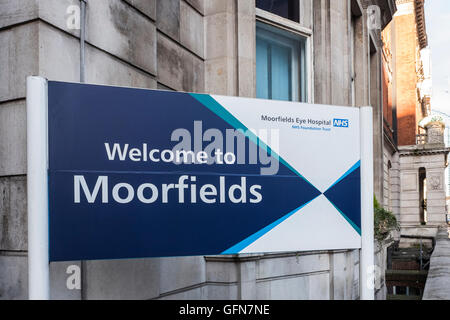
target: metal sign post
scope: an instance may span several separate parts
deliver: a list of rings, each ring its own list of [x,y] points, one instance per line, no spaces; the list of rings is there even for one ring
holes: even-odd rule
[[[372,107],[360,107],[360,125],[361,147],[361,220],[362,242],[360,261],[360,300],[374,300],[374,286],[375,281],[374,276],[374,220],[373,191],[373,127],[373,114]]]
[[[48,227],[48,175],[47,170],[48,166],[47,143],[47,80],[43,78],[33,76],[27,78],[27,186],[28,218],[28,272],[29,300],[48,300],[50,296],[49,283],[49,250]]]

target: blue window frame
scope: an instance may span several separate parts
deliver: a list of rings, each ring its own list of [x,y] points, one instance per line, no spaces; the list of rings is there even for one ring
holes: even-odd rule
[[[285,31],[268,25],[257,21],[256,32],[256,65],[257,87],[257,98],[291,101],[298,101],[307,102],[307,96],[305,58],[305,52],[306,38],[291,32]]]

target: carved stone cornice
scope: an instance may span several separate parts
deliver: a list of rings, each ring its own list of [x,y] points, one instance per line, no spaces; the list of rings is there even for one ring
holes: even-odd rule
[[[420,49],[422,49],[428,46],[428,38],[426,28],[425,16],[424,5],[425,0],[396,0],[397,7],[403,8],[406,6],[407,9],[400,9],[399,14],[403,13],[404,14],[414,14],[416,22],[417,28],[417,35],[419,43]]]
[[[415,12],[417,28],[418,36],[420,47],[422,49],[428,46],[428,36],[427,36],[425,19],[424,4],[425,0],[416,0],[414,1],[415,7]]]
[[[448,155],[450,151],[450,148],[445,147],[445,145],[441,144],[423,144],[425,145],[401,146],[399,148],[399,156],[402,157],[425,156],[423,155],[440,155],[438,154]]]

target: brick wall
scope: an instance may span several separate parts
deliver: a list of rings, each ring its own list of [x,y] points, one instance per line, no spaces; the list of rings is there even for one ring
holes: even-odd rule
[[[396,35],[396,71],[398,131],[398,144],[402,146],[405,145],[416,145],[415,139],[417,132],[417,123],[421,120],[416,118],[417,98],[417,81],[416,64],[417,36],[415,16],[413,12],[395,17]]]

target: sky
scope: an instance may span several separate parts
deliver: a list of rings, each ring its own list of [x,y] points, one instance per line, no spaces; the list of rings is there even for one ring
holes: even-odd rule
[[[431,49],[432,65],[432,73],[433,89],[431,106],[433,110],[444,112],[450,115],[450,0],[425,0],[425,5],[426,25],[429,43],[429,48]]]

